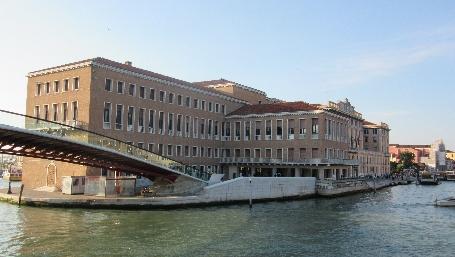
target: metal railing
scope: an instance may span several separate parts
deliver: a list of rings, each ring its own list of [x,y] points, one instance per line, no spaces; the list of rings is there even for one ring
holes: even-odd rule
[[[238,157],[221,157],[221,163],[245,163],[268,164],[290,164],[313,165],[328,165],[326,164],[335,165],[358,165],[360,164],[359,160],[347,159],[321,159],[315,158],[311,159],[293,160],[289,160],[273,158],[260,158]]]
[[[208,181],[210,176],[210,173],[202,171],[168,158],[137,147],[122,141],[99,134],[79,127],[75,127],[30,116],[3,110],[0,109],[0,124],[29,130],[70,140],[76,142],[104,148],[136,158],[154,165],[159,166],[181,173],[203,180]],[[74,124],[84,124],[79,121]]]

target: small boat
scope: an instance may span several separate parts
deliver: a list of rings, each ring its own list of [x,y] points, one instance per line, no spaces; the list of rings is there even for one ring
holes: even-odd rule
[[[455,181],[455,171],[447,171],[446,173],[446,177],[447,181]]]
[[[455,207],[455,197],[450,197],[448,198],[443,199],[439,200],[436,200],[435,202],[435,206],[446,207]]]
[[[20,169],[15,167],[11,167],[10,169],[4,172],[3,173],[3,180],[12,181],[21,181],[22,179],[22,170]]]
[[[432,174],[429,172],[424,171],[421,175],[421,176],[419,180],[419,184],[424,185],[438,185],[441,183],[439,179],[438,179],[436,175]]]

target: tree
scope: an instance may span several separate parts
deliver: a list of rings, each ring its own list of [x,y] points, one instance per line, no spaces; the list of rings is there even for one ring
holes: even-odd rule
[[[401,152],[399,155],[399,160],[400,158],[399,165],[397,166],[401,166],[400,169],[402,166],[402,169],[407,169],[414,168],[415,166],[415,161],[414,163],[415,155],[415,154],[411,152]]]

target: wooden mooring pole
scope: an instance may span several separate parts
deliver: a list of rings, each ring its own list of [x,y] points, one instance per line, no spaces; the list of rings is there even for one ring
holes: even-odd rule
[[[24,187],[24,186],[22,183],[20,190],[19,198],[18,203],[19,206],[21,206],[21,200]]]

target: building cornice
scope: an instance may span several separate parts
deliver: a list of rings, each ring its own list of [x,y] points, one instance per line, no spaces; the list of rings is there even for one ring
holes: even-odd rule
[[[46,69],[41,70],[33,72],[28,73],[27,77],[33,77],[46,75],[54,73],[60,72],[77,69],[91,66],[93,62],[93,61],[89,60],[91,61],[85,61],[77,63],[60,66]]]
[[[253,118],[272,117],[292,116],[305,115],[311,115],[320,114],[324,112],[323,110],[317,110],[313,111],[307,111],[289,112],[271,113],[257,114],[239,115],[235,115],[227,116],[226,119],[246,118]]]
[[[146,80],[152,81],[167,85],[181,88],[202,94],[210,96],[214,96],[232,102],[244,104],[248,104],[249,102],[235,98],[221,94],[197,88],[172,81],[159,78],[120,68],[92,60],[77,63],[66,65],[50,68],[28,73],[27,77],[33,77],[46,75],[54,73],[77,69],[91,66],[105,69],[116,72]]]

